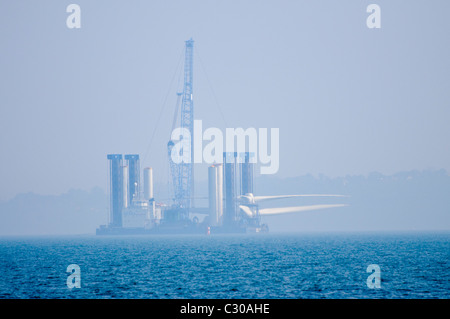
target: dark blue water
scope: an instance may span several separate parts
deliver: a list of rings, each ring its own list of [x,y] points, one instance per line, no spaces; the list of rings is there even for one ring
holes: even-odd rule
[[[363,234],[283,234],[208,236],[100,237],[90,236],[68,237],[0,238],[0,298],[446,298],[450,298],[450,232],[435,233]],[[368,289],[366,282],[368,275],[366,269],[369,264],[378,264],[381,269],[381,289]],[[69,264],[78,264],[81,269],[81,288],[69,289],[66,284],[67,276],[66,269]]]

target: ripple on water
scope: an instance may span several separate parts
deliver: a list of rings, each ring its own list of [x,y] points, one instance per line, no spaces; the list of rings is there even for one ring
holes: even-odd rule
[[[450,232],[435,234],[380,234],[362,235],[348,234],[307,236],[303,235],[227,236],[124,237],[120,238],[78,237],[41,238],[33,239],[0,239],[0,298],[450,298],[449,270],[450,266]],[[66,286],[66,267],[73,262],[81,266],[82,288],[70,290]],[[366,285],[366,267],[373,262],[381,266],[381,289],[368,289]]]

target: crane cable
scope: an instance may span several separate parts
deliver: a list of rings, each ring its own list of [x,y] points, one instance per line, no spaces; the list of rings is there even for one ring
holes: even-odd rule
[[[228,127],[224,114],[221,107],[219,103],[216,95],[212,85],[205,68],[203,64],[203,62],[198,51],[198,45],[197,48],[197,55],[200,62],[200,64],[205,75],[206,79],[208,83],[209,88],[213,96],[217,109],[218,109],[223,121],[225,125],[225,127]]]
[[[175,78],[180,69],[180,65],[182,60],[183,52],[185,50],[182,50],[174,73],[170,82],[170,84],[162,105],[160,109],[158,117],[156,123],[154,127],[153,132],[146,150],[142,163],[146,160],[148,153],[151,147],[159,124],[164,110],[167,102],[168,97],[171,91],[174,81]]]

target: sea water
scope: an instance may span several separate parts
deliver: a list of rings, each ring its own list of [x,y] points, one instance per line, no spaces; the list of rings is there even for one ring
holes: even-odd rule
[[[318,234],[269,234],[149,236],[105,237],[98,236],[16,237],[0,238],[0,298],[193,298],[197,299],[210,298],[417,298],[450,298],[450,232],[417,233],[340,233]],[[66,268],[73,263],[80,267],[80,288],[68,288],[67,279],[70,274]],[[369,265],[378,265],[380,270],[380,288],[370,288],[367,280],[371,273],[366,271]]]

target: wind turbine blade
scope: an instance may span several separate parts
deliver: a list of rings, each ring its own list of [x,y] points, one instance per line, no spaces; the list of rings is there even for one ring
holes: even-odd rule
[[[322,209],[340,207],[347,206],[349,205],[343,204],[321,204],[317,205],[299,206],[292,207],[270,208],[263,209],[259,209],[259,214],[263,216],[290,213],[300,212],[307,211]]]
[[[285,195],[265,196],[254,196],[255,203],[256,202],[258,202],[271,200],[288,198],[301,197],[348,197],[345,195],[325,194],[300,194],[298,195]]]
[[[248,206],[240,205],[239,204],[239,208],[246,214],[250,217],[254,216],[253,215],[252,211],[251,210]]]

